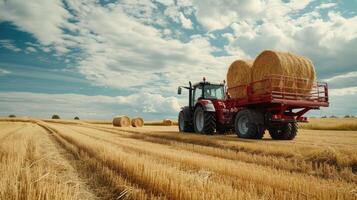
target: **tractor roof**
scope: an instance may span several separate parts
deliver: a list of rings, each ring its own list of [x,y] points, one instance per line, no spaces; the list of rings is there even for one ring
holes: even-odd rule
[[[196,87],[200,85],[211,85],[224,86],[224,84],[222,83],[211,83],[206,81],[206,82],[201,81],[201,82],[196,83],[192,86]]]

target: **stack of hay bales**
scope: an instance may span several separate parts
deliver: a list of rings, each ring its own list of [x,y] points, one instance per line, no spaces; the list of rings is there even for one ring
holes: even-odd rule
[[[282,76],[287,76],[299,79],[299,81],[295,81],[292,79],[288,79],[288,81],[277,80],[273,80],[271,85],[275,91],[280,90],[284,87],[286,92],[308,93],[311,91],[314,82],[316,78],[315,70],[311,60],[305,57],[286,52],[281,52],[266,50],[259,54],[253,63],[249,61],[239,60],[232,63],[228,70],[227,77],[227,85],[229,94],[233,98],[243,98],[247,96],[246,87],[242,87],[232,88],[237,86],[247,84],[258,81],[263,80],[275,75]],[[260,82],[254,83],[252,89],[254,94],[260,94],[264,93],[269,89],[270,85],[268,82]]]
[[[113,120],[113,126],[124,127],[129,127],[131,124],[130,118],[126,116],[116,116],[118,117],[114,117]]]
[[[253,61],[249,60],[235,60],[230,66],[227,73],[227,83],[228,91],[229,95],[233,98],[242,98],[246,96],[247,96],[247,91],[245,85],[250,83],[251,81],[251,68],[253,64]]]
[[[139,117],[135,118],[131,120],[131,125],[134,127],[142,127],[144,125],[144,121],[143,118]]]
[[[164,119],[163,121],[163,125],[167,126],[171,126],[174,125],[173,121],[169,119]]]

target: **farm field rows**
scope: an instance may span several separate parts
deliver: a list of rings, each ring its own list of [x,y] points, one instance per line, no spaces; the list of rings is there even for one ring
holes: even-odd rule
[[[233,135],[220,135],[208,136],[177,132],[177,126],[146,126],[138,128],[120,128],[105,124],[93,124],[81,122],[71,122],[31,120],[15,121],[0,121],[0,192],[0,199],[357,199],[357,131],[335,131],[301,130],[294,141],[274,141],[266,134],[264,140],[242,140]]]

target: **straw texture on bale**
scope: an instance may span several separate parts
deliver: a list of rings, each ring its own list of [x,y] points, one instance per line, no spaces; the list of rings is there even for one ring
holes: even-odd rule
[[[129,127],[131,124],[130,118],[126,116],[116,116],[118,117],[114,117],[113,120],[113,126],[124,127]]]
[[[163,121],[163,125],[168,126],[172,126],[174,124],[172,120],[168,119],[164,119]]]
[[[246,85],[250,83],[251,81],[251,68],[253,64],[253,61],[249,60],[235,60],[230,66],[227,73],[227,79],[226,77],[228,90],[229,95],[233,98],[242,98],[246,96],[247,96],[247,94]]]
[[[315,70],[312,61],[305,57],[286,52],[281,52],[266,50],[261,53],[255,60],[252,67],[252,82],[262,80],[267,78],[273,75],[278,75],[287,76],[299,79],[299,81],[294,81],[293,79],[281,80],[277,80],[273,79],[271,84],[274,90],[280,90],[284,87],[285,92],[309,93],[311,89],[316,78]],[[257,94],[265,92],[268,84],[263,82],[259,83],[253,84],[253,92]]]
[[[142,127],[144,125],[144,121],[143,118],[139,117],[135,118],[131,120],[131,125],[134,127]]]

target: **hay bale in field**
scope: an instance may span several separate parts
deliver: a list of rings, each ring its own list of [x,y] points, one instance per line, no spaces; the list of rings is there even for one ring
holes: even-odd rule
[[[262,80],[272,75],[277,75],[288,76],[304,80],[298,81],[292,81],[291,79],[288,81],[282,81],[276,80],[272,81],[273,89],[277,90],[281,90],[283,87],[286,88],[286,92],[310,93],[311,89],[316,78],[315,70],[312,61],[305,57],[286,52],[281,52],[266,50],[261,53],[255,60],[252,67],[252,82]],[[265,83],[261,83],[253,85],[253,91],[257,94],[265,92],[265,87],[269,86]]]
[[[113,126],[124,127],[129,127],[131,124],[130,118],[126,116],[116,116],[118,117],[114,117],[113,120]]]
[[[134,127],[142,127],[144,125],[144,121],[143,118],[139,117],[135,118],[131,120],[131,125]]]
[[[174,124],[172,120],[168,119],[164,119],[163,121],[163,125],[168,126],[172,126]]]
[[[251,68],[253,64],[253,60],[235,60],[230,66],[228,70],[226,79],[227,83],[228,91],[229,95],[233,98],[242,98],[246,96],[247,96],[246,84],[249,84],[251,81]]]

